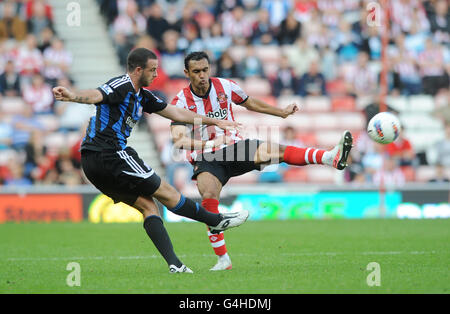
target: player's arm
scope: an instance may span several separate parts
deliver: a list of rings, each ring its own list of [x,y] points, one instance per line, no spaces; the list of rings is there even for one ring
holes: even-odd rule
[[[61,86],[56,86],[58,87],[53,88],[53,93],[56,100],[63,101],[67,101],[80,103],[91,104],[95,104],[100,102],[103,100],[103,96],[101,92],[97,89],[92,89],[77,91],[75,92]]]
[[[190,111],[186,109],[175,107],[177,106],[166,106],[164,109],[156,112],[158,114],[173,121],[178,122],[197,125],[213,125],[225,130],[228,129],[235,129],[241,126],[239,123],[233,121],[223,120],[216,119],[203,116]]]
[[[175,147],[182,149],[191,150],[206,149],[221,146],[222,144],[226,144],[232,140],[229,137],[223,136],[218,137],[213,140],[206,141],[193,139],[190,135],[190,131],[186,126],[182,125],[172,125],[171,128],[172,139]]]
[[[272,115],[277,116],[284,118],[288,117],[289,115],[293,114],[299,110],[298,105],[294,103],[284,108],[280,108],[272,106],[261,100],[249,96],[245,102],[238,104],[251,111]]]

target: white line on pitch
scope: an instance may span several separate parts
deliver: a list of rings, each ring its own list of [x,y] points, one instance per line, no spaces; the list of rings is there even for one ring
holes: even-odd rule
[[[103,260],[107,259],[130,260],[147,259],[160,258],[160,255],[147,255],[143,256],[90,256],[68,257],[27,257],[7,258],[6,261],[49,261],[72,260]],[[287,253],[283,253],[280,255],[287,256],[332,256],[353,254],[364,255],[392,255],[409,254],[413,255],[434,254],[438,253],[435,251],[411,251],[407,252],[397,251],[385,251],[387,252],[379,251],[375,251],[373,252],[307,252]],[[182,258],[189,257],[211,257],[211,254],[185,254],[183,255],[178,256]],[[258,254],[233,254],[233,256],[239,256],[243,257],[247,256],[258,256]]]

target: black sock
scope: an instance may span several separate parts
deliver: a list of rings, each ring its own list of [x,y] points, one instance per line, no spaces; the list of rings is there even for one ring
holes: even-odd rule
[[[151,215],[144,219],[144,228],[152,241],[169,266],[174,265],[177,267],[181,267],[182,265],[181,261],[177,257],[175,253],[169,236],[166,230],[160,217],[155,215]]]
[[[206,224],[209,226],[217,226],[222,219],[222,215],[209,212],[207,210],[197,203],[188,198],[185,198],[182,194],[180,200],[175,207],[169,210],[178,215],[190,218],[195,220]]]

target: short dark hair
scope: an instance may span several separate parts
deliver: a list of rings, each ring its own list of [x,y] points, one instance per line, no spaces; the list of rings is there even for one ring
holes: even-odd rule
[[[185,69],[188,70],[189,70],[189,63],[191,60],[198,61],[203,59],[207,59],[209,65],[210,61],[209,57],[207,53],[203,51],[198,51],[196,52],[192,52],[187,55],[184,60]]]
[[[148,59],[157,59],[157,57],[155,53],[145,48],[136,48],[129,53],[127,59],[127,70],[130,72],[134,71],[137,67],[146,68],[147,63]]]

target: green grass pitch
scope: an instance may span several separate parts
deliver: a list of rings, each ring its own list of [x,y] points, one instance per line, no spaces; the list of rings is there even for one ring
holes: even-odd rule
[[[250,221],[238,228],[227,231],[225,238],[233,264],[233,270],[221,272],[212,272],[208,269],[215,264],[216,258],[206,236],[206,227],[199,223],[165,223],[177,253],[184,263],[194,270],[195,274],[169,274],[167,266],[147,236],[141,224],[131,223],[127,224],[55,223],[45,224],[29,223],[0,225],[0,293],[136,293],[167,294],[192,293],[196,294],[213,293],[234,294],[287,293],[450,293],[450,219],[430,220],[387,220],[338,220]],[[65,282],[71,271],[65,268],[69,262],[77,262],[80,266],[80,286],[70,287]],[[367,281],[373,270],[368,270],[367,265],[372,262],[379,263],[379,286],[368,286]]]

